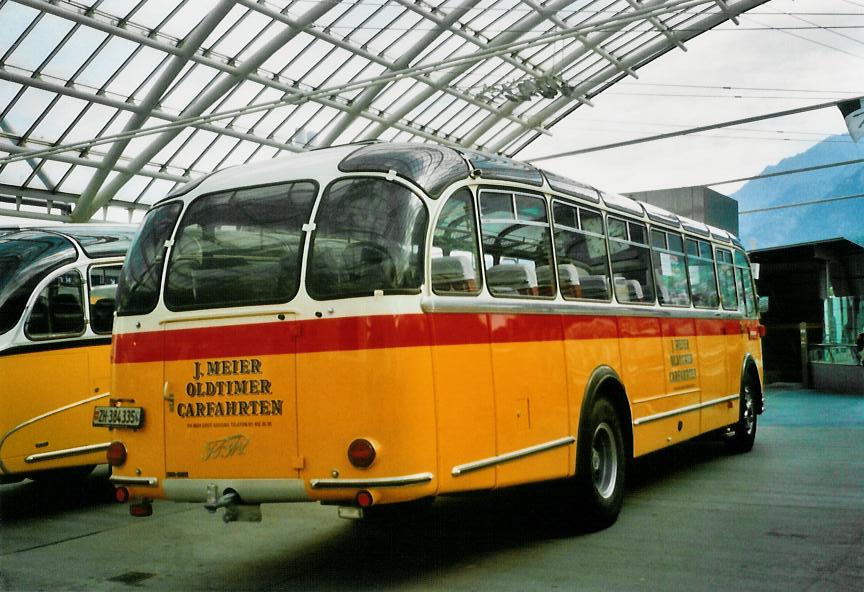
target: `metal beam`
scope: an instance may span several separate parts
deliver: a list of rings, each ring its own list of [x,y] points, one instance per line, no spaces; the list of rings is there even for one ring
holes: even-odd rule
[[[43,169],[42,165],[34,159],[26,159],[28,164],[46,187],[50,189],[57,186]],[[21,137],[11,126],[11,125],[7,120],[0,118],[0,129],[6,134]]]
[[[288,29],[276,35],[236,68],[235,73],[217,83],[202,96],[191,104],[180,114],[180,118],[196,117],[232,88],[244,80],[275,52],[287,43],[299,33],[338,4],[323,3],[312,6],[298,21],[299,29]],[[133,177],[135,173],[121,173],[104,186],[94,198],[86,203],[80,203],[71,217],[77,221],[86,221],[101,207],[106,203]],[[142,167],[183,130],[173,129],[159,135],[131,161],[129,166],[133,169]]]
[[[123,133],[140,128],[150,117],[160,99],[188,62],[191,55],[193,55],[213,30],[231,10],[234,5],[233,0],[221,0],[217,6],[210,10],[180,45],[180,53],[174,55],[154,82],[139,105],[139,111],[131,116],[124,127]],[[112,144],[97,171],[91,178],[76,205],[76,209],[88,210],[105,181],[131,140],[127,139],[118,141]]]
[[[669,42],[666,38],[645,45],[628,56],[625,61],[631,68],[637,68],[671,49]],[[712,28],[728,20],[728,16],[720,11],[701,20],[699,29],[683,31],[679,34],[682,41],[687,41]],[[530,118],[533,126],[539,126],[549,118],[554,116],[569,105],[570,101],[565,98],[559,98]],[[586,90],[595,87],[604,81],[614,78],[617,72],[610,67],[609,66],[578,86]],[[522,134],[522,130],[515,130],[501,137],[489,149],[499,152],[516,140]],[[768,1],[769,0],[742,0],[731,9],[735,14],[739,15]],[[538,136],[534,136],[508,155],[513,156],[521,150]],[[571,109],[555,119],[557,120],[573,110]]]

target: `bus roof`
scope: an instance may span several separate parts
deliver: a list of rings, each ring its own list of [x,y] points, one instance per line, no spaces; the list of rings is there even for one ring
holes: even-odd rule
[[[438,199],[449,184],[467,177],[524,184],[538,188],[548,188],[556,192],[605,205],[608,209],[703,236],[741,246],[736,237],[727,231],[681,216],[665,209],[618,194],[602,191],[592,186],[537,168],[530,164],[505,157],[461,148],[454,148],[427,143],[409,143],[369,142],[318,149],[230,169],[224,169],[193,181],[170,194],[160,202],[197,190],[201,193],[262,184],[262,180],[293,180],[318,177],[317,171],[366,172],[393,173],[408,180],[425,191],[433,199]]]

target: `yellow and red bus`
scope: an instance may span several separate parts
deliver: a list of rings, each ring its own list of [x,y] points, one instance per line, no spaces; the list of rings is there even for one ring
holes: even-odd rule
[[[375,143],[329,148],[216,173],[153,206],[146,217],[121,276],[114,336],[112,393],[128,418],[114,424],[118,441],[109,451],[119,500],[130,499],[133,515],[149,515],[153,498],[205,503],[210,509],[226,507],[225,520],[254,515],[256,504],[315,500],[339,506],[341,516],[358,517],[369,507],[540,481],[563,480],[570,486],[573,513],[595,528],[612,524],[621,508],[629,460],[708,432],[723,433],[737,451],[752,448],[762,405],[760,331],[752,272],[740,242],[728,232],[513,161],[476,152],[422,144]]]
[[[94,411],[100,404],[109,410],[110,348],[115,292],[124,255],[134,236],[134,226],[85,225],[25,229],[0,236],[0,482],[18,481],[24,478],[69,478],[86,476],[97,464],[105,462],[105,452],[112,440],[104,430],[91,424]]]

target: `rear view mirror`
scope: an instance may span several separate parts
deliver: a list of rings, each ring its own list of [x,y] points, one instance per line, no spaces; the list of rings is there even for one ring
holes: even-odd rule
[[[769,310],[769,296],[760,296],[758,302],[758,309],[760,314],[766,314]]]

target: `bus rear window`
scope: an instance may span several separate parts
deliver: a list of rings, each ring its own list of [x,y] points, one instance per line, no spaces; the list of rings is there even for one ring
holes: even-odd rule
[[[281,303],[291,300],[298,292],[302,251],[303,227],[309,220],[316,193],[316,185],[308,180],[293,183],[233,190],[199,197],[189,206],[176,235],[168,266],[165,293],[166,306],[172,310],[187,310]]]
[[[312,297],[319,300],[372,295],[379,290],[385,294],[401,294],[418,293],[423,282],[422,256],[428,216],[425,206],[421,199],[404,186],[378,178],[353,178],[339,180],[330,185],[323,196],[316,217],[316,229],[313,237],[308,265],[307,290]]]
[[[154,309],[158,301],[165,250],[165,241],[170,238],[182,206],[180,202],[175,201],[158,206],[149,211],[131,246],[118,283],[117,294],[117,316],[126,316],[146,314]]]

